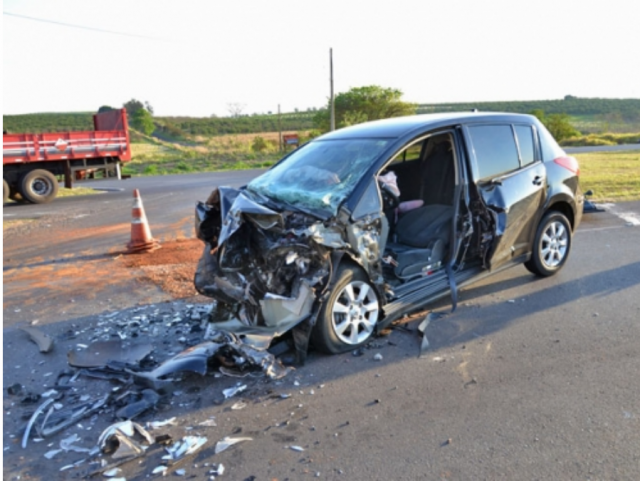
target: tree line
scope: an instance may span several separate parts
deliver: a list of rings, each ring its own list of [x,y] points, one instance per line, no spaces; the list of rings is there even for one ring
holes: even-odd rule
[[[580,98],[569,95],[559,100],[448,103],[436,104],[413,104],[402,101],[402,91],[376,86],[358,87],[337,95],[335,101],[337,128],[374,119],[417,113],[427,113],[461,111],[476,109],[483,111],[498,111],[520,113],[543,112],[547,119],[557,119],[561,116],[580,117],[591,116],[604,121],[640,122],[640,99],[622,99]],[[314,129],[325,131],[329,129],[329,105],[315,111],[243,115],[224,117],[162,117],[153,115],[153,108],[149,103],[132,99],[125,103],[131,125],[142,132],[172,138],[180,138],[186,135],[212,136],[230,134],[289,131],[301,131]],[[93,130],[92,112],[72,113],[43,113],[3,116],[4,130],[16,133],[29,133],[84,130]],[[99,110],[111,109],[111,106],[102,106]]]

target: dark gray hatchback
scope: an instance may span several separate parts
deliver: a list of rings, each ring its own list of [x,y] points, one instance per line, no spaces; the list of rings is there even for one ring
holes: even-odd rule
[[[196,232],[206,245],[196,273],[195,284],[200,293],[217,299],[217,329],[234,331],[263,349],[273,337],[292,331],[298,353],[305,352],[309,340],[322,351],[335,353],[353,349],[365,343],[375,331],[449,293],[455,306],[457,289],[507,267],[522,264],[538,277],[556,274],[566,262],[571,249],[572,235],[581,221],[583,198],[579,186],[577,161],[567,156],[539,120],[529,115],[472,112],[413,116],[365,123],[326,134],[300,147],[242,189],[215,188],[207,202],[197,204]]]

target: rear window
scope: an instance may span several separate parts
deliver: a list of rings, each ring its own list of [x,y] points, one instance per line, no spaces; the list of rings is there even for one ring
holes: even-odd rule
[[[518,152],[511,125],[481,125],[479,126],[469,126],[469,130],[477,164],[479,179],[490,179],[520,168]]]
[[[521,165],[525,166],[535,161],[534,140],[532,126],[524,125],[515,125],[514,127],[518,143],[520,153]]]

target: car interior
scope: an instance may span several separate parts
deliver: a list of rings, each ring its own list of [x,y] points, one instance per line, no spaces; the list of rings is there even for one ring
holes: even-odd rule
[[[390,199],[384,188],[382,190],[385,201],[385,216],[389,226],[389,235],[386,243],[384,256],[394,277],[402,281],[409,280],[440,268],[446,255],[450,240],[452,220],[454,212],[455,172],[455,158],[451,134],[444,133],[429,137],[412,145],[399,154],[380,174],[392,172],[397,176],[396,183],[400,194],[397,199]]]

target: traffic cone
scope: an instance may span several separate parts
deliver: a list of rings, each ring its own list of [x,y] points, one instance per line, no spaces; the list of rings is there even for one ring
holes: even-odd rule
[[[158,241],[152,238],[150,230],[139,191],[136,188],[133,193],[134,200],[132,210],[131,235],[131,240],[127,245],[129,253],[151,251],[160,248]]]

